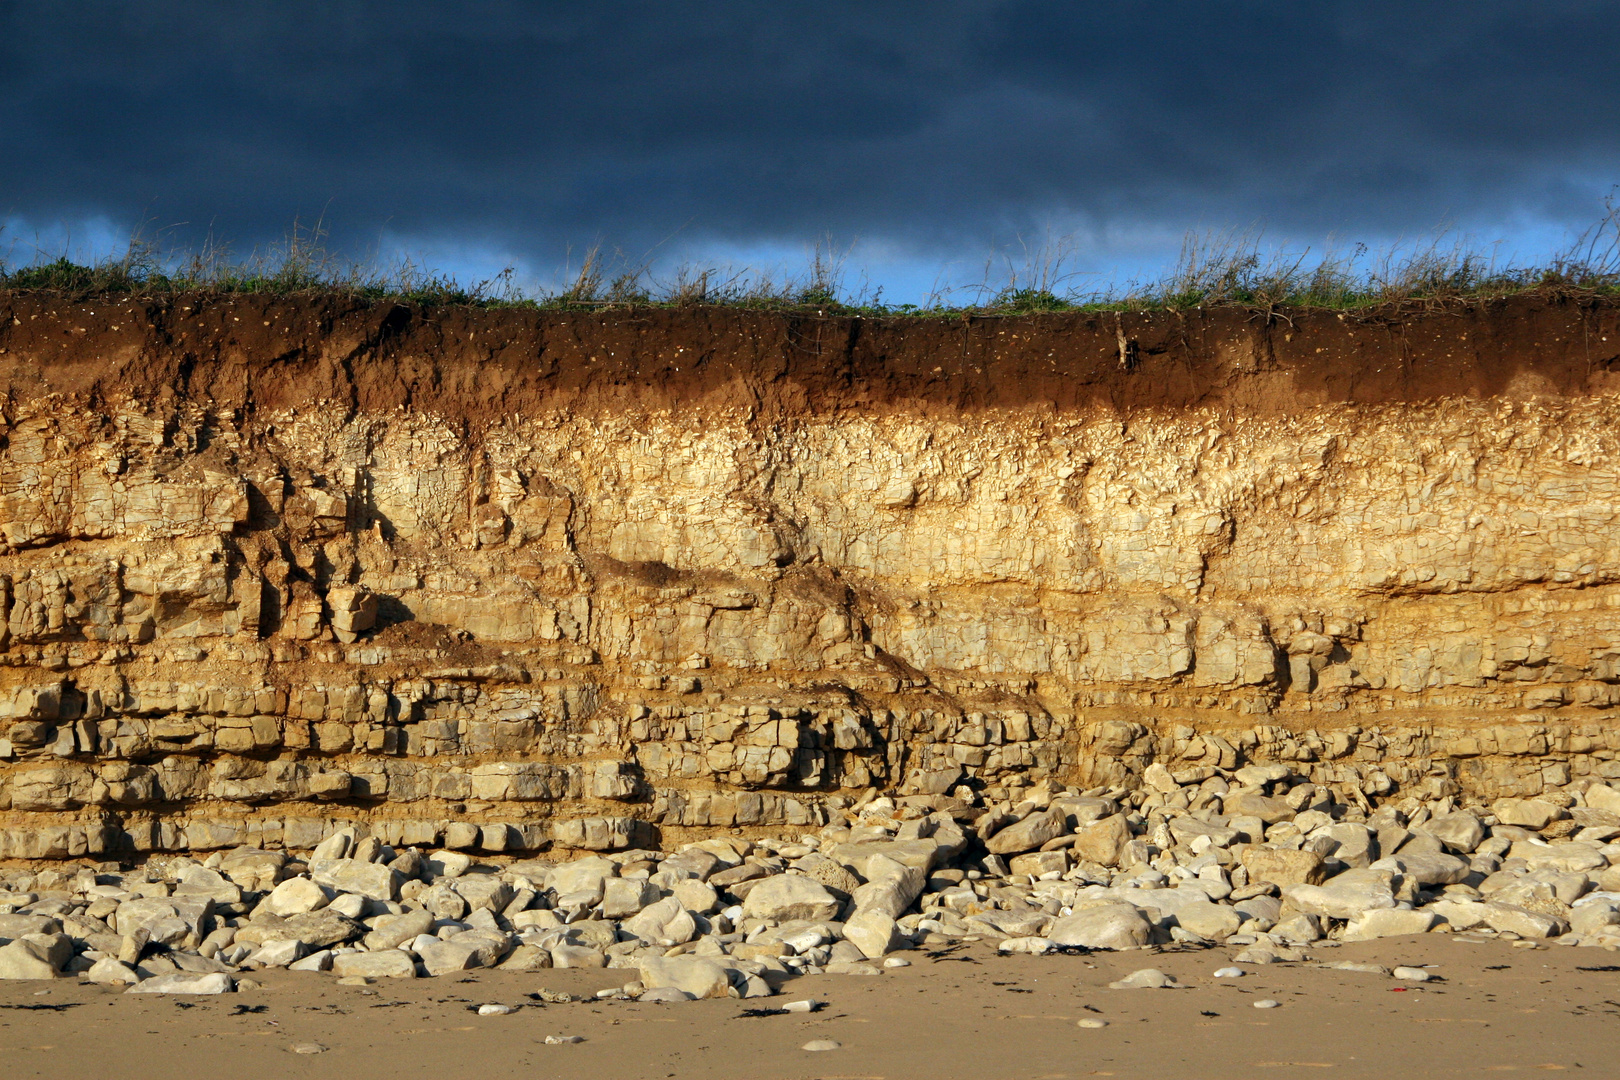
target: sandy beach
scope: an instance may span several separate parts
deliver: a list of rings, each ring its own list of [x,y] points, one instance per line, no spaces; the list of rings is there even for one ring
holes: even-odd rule
[[[1311,962],[1247,966],[1243,978],[1214,979],[1234,949],[1140,950],[1079,956],[999,956],[980,944],[912,955],[913,965],[877,977],[821,976],[797,980],[783,996],[758,1001],[712,1000],[658,1005],[615,1000],[544,1004],[528,996],[544,991],[585,996],[623,983],[624,971],[469,972],[456,979],[380,980],[369,986],[344,986],[315,974],[266,970],[261,988],[212,997],[141,996],[72,981],[0,984],[0,1057],[8,1078],[152,1080],[277,1077],[559,1077],[769,1079],[780,1078],[1139,1078],[1161,1080],[1312,1076],[1442,1078],[1568,1070],[1591,1076],[1609,1075],[1620,1021],[1620,975],[1603,949],[1533,948],[1435,934],[1310,950]],[[1184,990],[1110,990],[1107,984],[1146,966],[1171,974]],[[1414,984],[1378,974],[1326,968],[1337,962],[1424,966],[1432,981]],[[827,1003],[815,1014],[745,1015],[808,996]],[[813,1040],[836,1040],[836,1050],[809,1053],[800,1047]],[[508,1015],[479,1016],[479,1004],[513,1005]],[[580,1043],[547,1045],[546,1036],[580,1036]],[[1103,1028],[1078,1028],[1080,1020],[1105,1020]]]

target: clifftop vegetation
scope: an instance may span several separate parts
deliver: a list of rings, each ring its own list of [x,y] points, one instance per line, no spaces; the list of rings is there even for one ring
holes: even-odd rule
[[[569,310],[719,306],[754,310],[899,317],[1027,315],[1045,312],[1175,310],[1214,306],[1350,311],[1540,294],[1576,298],[1620,295],[1620,208],[1610,204],[1604,217],[1562,252],[1531,266],[1500,265],[1494,254],[1448,232],[1374,251],[1363,243],[1318,252],[1267,246],[1258,230],[1187,234],[1175,265],[1151,281],[1099,284],[1095,273],[1076,267],[1077,247],[1071,238],[1049,240],[986,263],[980,282],[938,288],[920,303],[891,303],[867,284],[851,285],[846,252],[820,242],[798,272],[686,264],[661,274],[647,261],[594,247],[564,273],[562,287],[526,291],[517,285],[513,268],[471,285],[408,260],[385,267],[344,261],[327,248],[325,231],[295,224],[283,243],[241,259],[214,244],[197,251],[168,251],[161,242],[136,236],[121,255],[86,264],[40,254],[26,263],[0,263],[0,290],[49,292],[77,299],[111,295],[340,295],[417,304]]]

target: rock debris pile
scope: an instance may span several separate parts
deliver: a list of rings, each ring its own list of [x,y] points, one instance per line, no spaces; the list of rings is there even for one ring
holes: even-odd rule
[[[460,851],[398,850],[353,828],[336,831],[305,857],[251,848],[144,864],[0,872],[0,979],[47,979],[70,974],[146,992],[224,993],[243,972],[280,967],[353,979],[436,976],[471,969],[619,968],[627,984],[602,995],[655,1001],[768,996],[794,976],[825,973],[875,974],[906,963],[900,952],[978,940],[1010,953],[1137,948],[1170,943],[1238,945],[1241,964],[1295,958],[1309,944],[1455,930],[1512,940],[1620,947],[1620,790],[1599,782],[1473,806],[1408,798],[1367,811],[1276,765],[1248,766],[1183,784],[1162,765],[1148,769],[1148,786],[1133,792],[1036,785],[1019,804],[976,805],[956,795],[869,798],[835,824],[792,838],[713,837],[667,853],[643,850],[485,864]]]

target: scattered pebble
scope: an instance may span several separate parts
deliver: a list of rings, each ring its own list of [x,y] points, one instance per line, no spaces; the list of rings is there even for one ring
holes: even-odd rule
[[[1407,966],[1399,966],[1394,968],[1391,973],[1394,978],[1404,981],[1417,982],[1428,982],[1432,977],[1430,973],[1422,968]]]
[[[302,1043],[291,1046],[291,1052],[302,1055],[313,1055],[325,1052],[327,1048],[324,1045],[316,1043]]]
[[[1234,978],[1242,977],[1247,974],[1242,968],[1234,966],[1229,966],[1218,969],[1213,973],[1213,977],[1221,979]]]
[[[882,966],[885,968],[894,969],[907,967],[911,966],[911,961],[902,957],[894,956],[885,958]]]
[[[1080,1028],[1091,1029],[1099,1029],[1107,1027],[1109,1023],[1105,1020],[1092,1018],[1085,1018],[1078,1021],[1076,1026]]]
[[[477,1010],[478,1015],[482,1016],[505,1015],[513,1013],[513,1007],[503,1004],[493,1003],[479,1006]]]
[[[781,1008],[787,1013],[807,1013],[814,1012],[822,1003],[815,999],[806,999],[788,1003]]]
[[[802,1046],[803,1050],[812,1052],[829,1051],[839,1049],[842,1044],[834,1040],[824,1039],[819,1039],[808,1042]]]
[[[563,1045],[580,1043],[584,1041],[584,1037],[576,1035],[547,1035],[544,1041],[546,1045]]]
[[[1281,1003],[1273,999],[1263,999],[1253,1003],[1253,1007],[1259,1009],[1272,1009],[1280,1007]]]

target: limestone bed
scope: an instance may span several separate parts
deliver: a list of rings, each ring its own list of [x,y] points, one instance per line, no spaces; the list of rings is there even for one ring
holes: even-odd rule
[[[262,896],[293,880],[342,939],[233,939],[219,964],[248,964],[255,944],[347,957],[387,917],[421,920],[418,890],[490,915],[491,928],[437,913],[428,931],[500,935],[617,920],[601,907],[568,908],[549,877],[573,855],[609,860],[614,884],[734,956],[747,877],[713,886],[717,907],[686,903],[668,874],[688,844],[724,836],[739,874],[829,857],[854,878],[788,956],[847,945],[852,892],[876,881],[845,845],[961,835],[961,848],[928,860],[887,944],[966,932],[953,919],[1009,911],[1001,938],[1044,939],[1048,920],[1092,919],[1145,941],[1284,932],[1275,942],[1433,927],[1600,940],[1620,766],[1620,557],[1615,518],[1620,307],[1546,297],[1369,313],[1201,311],[914,320],[690,309],[590,313],[421,308],[338,297],[73,298],[14,293],[0,297],[0,857],[21,864],[7,918],[101,920],[43,949],[53,970],[95,952],[120,963],[95,888],[168,903],[213,855],[283,861],[247,883],[221,867],[216,927],[195,916],[178,944],[274,914]],[[369,852],[336,881],[299,857],[340,834]],[[433,851],[539,870],[449,876]],[[503,885],[506,903],[460,895],[454,882]]]

